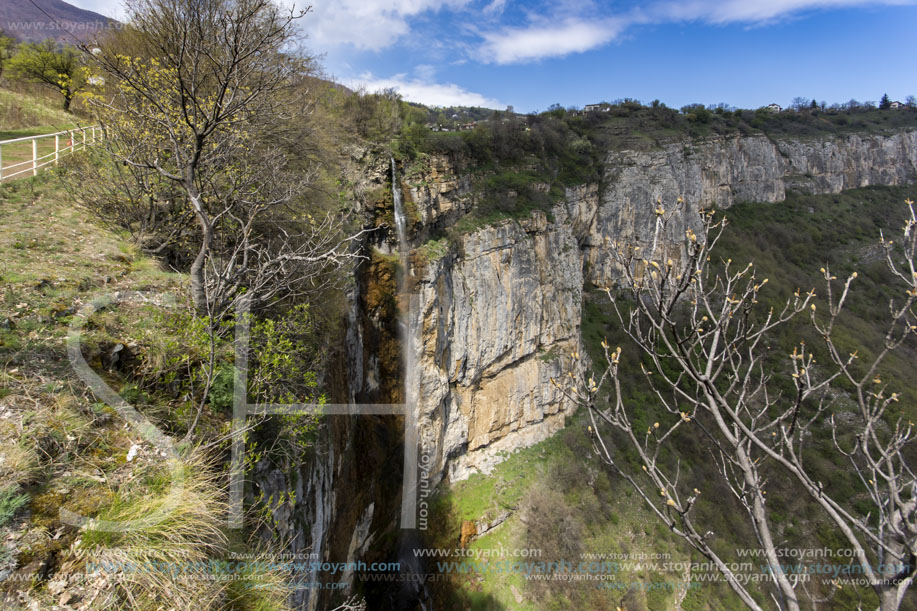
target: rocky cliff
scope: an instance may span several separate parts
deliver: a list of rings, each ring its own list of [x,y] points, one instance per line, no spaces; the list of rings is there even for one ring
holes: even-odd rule
[[[523,221],[508,220],[462,236],[456,250],[418,270],[415,325],[419,330],[421,348],[417,421],[427,442],[424,452],[430,453],[434,474],[446,470],[452,479],[462,479],[474,471],[488,471],[500,458],[500,454],[542,440],[563,426],[564,417],[573,407],[549,381],[577,367],[582,283],[580,250],[569,226],[548,222],[544,213],[538,212]]]
[[[681,240],[685,227],[697,227],[701,207],[727,208],[737,201],[780,202],[791,188],[824,194],[872,184],[896,185],[917,179],[917,132],[893,135],[773,141],[763,136],[725,138],[673,143],[655,149],[608,151],[601,182],[569,188],[550,214],[538,211],[523,217],[473,225],[470,219],[480,193],[468,160],[432,156],[411,167],[399,167],[409,230],[411,272],[404,283],[409,296],[397,297],[398,268],[388,158],[363,150],[353,153],[351,174],[360,177],[353,187],[355,205],[378,230],[365,246],[368,260],[356,271],[346,335],[347,348],[339,363],[340,402],[398,403],[404,400],[404,370],[399,348],[407,333],[416,348],[417,403],[413,411],[422,442],[420,464],[430,479],[419,486],[431,486],[444,477],[457,481],[477,472],[488,472],[508,452],[540,441],[560,429],[574,408],[549,381],[585,366],[581,356],[580,323],[584,282],[603,287],[617,279],[607,251],[610,241],[644,242],[652,236],[657,201],[667,208],[683,197],[679,222],[669,228],[669,240]],[[287,466],[260,465],[253,479],[265,497],[295,491],[289,502],[275,510],[270,532],[289,543],[291,552],[324,561],[401,560],[405,541],[399,527],[403,427],[393,416],[330,417],[314,452]],[[330,605],[334,593],[301,591],[293,599],[298,607],[315,609]],[[382,585],[363,584],[393,607],[417,595]],[[333,577],[310,574],[302,577],[312,580]]]
[[[567,189],[565,199],[554,208],[552,223],[541,211],[524,220],[507,220],[453,237],[454,245],[417,271],[418,312],[414,313],[421,337],[418,422],[427,432],[435,472],[461,479],[476,471],[488,471],[506,451],[532,444],[556,431],[573,408],[550,384],[550,379],[583,365],[572,356],[580,351],[579,327],[583,281],[606,287],[618,278],[607,249],[613,240],[642,244],[652,238],[657,204],[681,210],[666,237],[677,244],[688,227],[700,229],[700,208],[727,208],[736,202],[780,203],[790,188],[812,193],[830,193],[870,185],[895,185],[917,180],[917,131],[888,135],[860,135],[808,140],[772,140],[765,136],[715,138],[694,142],[677,141],[652,150],[623,150],[607,152],[601,183]],[[474,206],[475,190],[462,161],[432,158],[423,170],[404,177],[406,196],[414,208],[414,245],[421,243],[434,227],[448,227]]]
[[[576,220],[579,238],[583,244],[587,280],[601,287],[614,281],[616,274],[607,252],[607,240],[621,240],[633,243],[645,242],[651,237],[655,221],[653,210],[660,201],[664,207],[675,206],[679,196],[685,201],[679,223],[670,226],[670,239],[682,238],[687,227],[697,229],[699,225],[698,209],[714,207],[727,208],[736,202],[776,203],[784,200],[787,190],[794,189],[813,194],[830,193],[872,185],[897,185],[917,180],[917,131],[889,135],[851,135],[843,137],[803,140],[772,140],[764,136],[719,138],[694,143],[680,142],[649,151],[614,151],[607,154],[601,193],[590,194],[574,193],[567,207]]]

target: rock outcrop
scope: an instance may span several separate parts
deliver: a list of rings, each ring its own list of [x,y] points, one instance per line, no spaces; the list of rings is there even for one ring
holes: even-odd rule
[[[830,193],[872,185],[898,185],[917,180],[917,131],[890,135],[861,135],[803,140],[772,140],[764,136],[718,138],[697,142],[678,142],[650,151],[612,151],[606,157],[602,194],[577,204],[570,216],[581,224],[591,215],[588,228],[578,230],[584,249],[587,280],[598,287],[611,283],[618,277],[606,249],[610,239],[639,245],[650,240],[655,226],[654,210],[658,201],[666,208],[674,206],[680,196],[686,203],[669,230],[668,238],[682,239],[687,228],[697,229],[700,224],[698,210],[706,208],[727,208],[737,202],[773,203],[783,201],[789,189],[815,194]]]
[[[407,196],[405,200],[416,204],[416,228],[422,232],[434,227],[452,223],[469,212],[473,204],[473,177],[466,171],[463,163],[438,155],[429,158],[427,163],[416,176],[405,176],[404,183]]]
[[[457,251],[429,264],[419,274],[414,322],[420,337],[418,424],[427,442],[422,451],[430,453],[434,474],[446,470],[452,479],[461,479],[476,471],[488,472],[500,459],[501,453],[538,442],[560,429],[573,406],[549,381],[578,367],[580,313],[582,284],[580,251],[569,226],[549,223],[543,212],[522,221],[508,220],[463,236]]]

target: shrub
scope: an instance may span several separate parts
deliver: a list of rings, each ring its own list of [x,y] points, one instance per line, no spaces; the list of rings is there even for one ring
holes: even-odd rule
[[[218,368],[215,374],[210,393],[209,398],[210,405],[217,410],[227,412],[232,410],[234,397],[234,378],[235,370],[231,365],[225,364]]]
[[[526,546],[543,550],[541,559],[547,562],[555,562],[579,558],[582,551],[582,544],[584,529],[571,508],[565,501],[563,495],[543,484],[537,484],[528,494],[521,510],[521,520],[525,527],[524,538]],[[571,594],[576,590],[563,582],[532,580],[527,582],[527,587],[533,590],[537,598],[542,599],[549,594]]]

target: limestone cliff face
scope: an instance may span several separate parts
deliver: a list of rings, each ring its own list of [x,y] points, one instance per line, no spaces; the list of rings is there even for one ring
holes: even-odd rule
[[[471,175],[465,171],[464,165],[461,161],[451,160],[444,156],[431,156],[421,173],[404,177],[404,187],[407,192],[405,200],[414,203],[417,223],[415,227],[421,232],[428,230],[438,225],[450,224],[470,211],[474,202],[473,193],[473,180]]]
[[[892,135],[854,135],[816,139],[774,141],[765,136],[723,137],[694,142],[678,141],[653,150],[620,150],[607,153],[602,185],[584,185],[567,190],[565,200],[555,207],[551,223],[541,211],[522,221],[509,220],[462,235],[452,249],[441,253],[415,270],[415,324],[419,330],[419,403],[416,414],[434,474],[461,480],[476,471],[489,471],[505,451],[533,444],[556,431],[573,408],[549,381],[583,365],[570,355],[580,352],[579,328],[583,280],[603,287],[619,278],[608,252],[611,242],[646,243],[653,238],[656,205],[680,210],[664,239],[679,244],[687,228],[700,229],[700,208],[727,208],[736,202],[780,202],[791,188],[813,193],[828,193],[875,184],[896,185],[917,179],[917,131]],[[408,172],[404,179],[405,198],[413,208],[414,245],[422,243],[432,230],[449,227],[475,204],[474,184],[461,163],[433,156],[423,171]]]
[[[614,151],[607,154],[602,194],[583,198],[569,212],[579,225],[578,235],[583,243],[587,280],[599,287],[613,282],[617,275],[607,252],[608,241],[619,240],[631,243],[645,243],[651,238],[655,223],[654,209],[659,201],[666,208],[673,207],[680,196],[686,201],[676,223],[669,227],[669,239],[682,239],[686,227],[697,229],[699,223],[698,210],[704,208],[727,208],[736,202],[780,202],[790,188],[818,195],[872,185],[897,185],[917,180],[917,131],[891,135],[860,135],[802,140],[771,140],[764,136],[717,138],[699,142],[678,142],[651,151]]]
[[[477,471],[488,472],[500,459],[500,453],[533,444],[558,431],[573,407],[549,381],[577,367],[574,353],[578,353],[582,282],[580,250],[569,226],[549,223],[542,212],[522,221],[509,220],[463,236],[458,249],[418,270],[414,317],[420,340],[418,422],[434,475],[445,472],[455,481]]]
[[[865,136],[853,135],[840,139],[826,139],[814,141],[798,141],[790,140],[778,142],[778,147],[786,162],[785,182],[788,188],[794,188],[813,193],[836,193],[842,190],[871,185],[894,185],[907,183],[917,179],[917,132],[907,132],[889,136]]]

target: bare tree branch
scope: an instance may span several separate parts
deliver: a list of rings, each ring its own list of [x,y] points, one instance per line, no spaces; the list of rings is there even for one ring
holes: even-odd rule
[[[707,542],[691,511],[700,492],[682,481],[680,459],[660,460],[661,451],[681,426],[696,429],[707,440],[721,479],[747,513],[748,520],[774,578],[773,598],[780,609],[800,609],[799,580],[782,569],[780,547],[773,534],[767,503],[768,473],[788,473],[823,511],[850,546],[861,571],[876,592],[883,610],[898,609],[917,569],[917,481],[903,451],[913,435],[913,423],[889,418],[889,407],[899,399],[880,378],[881,364],[915,332],[917,221],[912,201],[908,201],[909,216],[903,230],[905,241],[900,251],[883,239],[888,267],[904,287],[902,299],[889,305],[890,320],[879,351],[869,363],[860,363],[857,353],[843,354],[832,335],[857,273],[840,283],[823,267],[828,313],[824,318],[818,315],[813,292],[793,295],[781,308],[762,312],[755,304],[768,279],[757,279],[752,263],[740,269],[727,259],[716,272],[710,259],[727,221],[702,210],[703,234],[687,229],[683,244],[666,243],[662,236],[672,215],[657,207],[656,229],[651,246],[613,244],[613,255],[624,279],[618,289],[606,289],[620,325],[652,366],[642,369],[662,411],[675,417],[667,424],[656,422],[641,437],[635,429],[621,387],[620,366],[622,349],[603,344],[606,366],[599,379],[570,376],[554,383],[571,399],[589,409],[596,452],[635,489],[654,514],[695,549],[716,564],[734,591],[750,609],[761,608],[746,587]],[[848,462],[875,506],[867,516],[858,515],[844,498],[831,498],[805,462],[807,437],[824,432],[832,436],[839,460]],[[792,351],[785,374],[768,362],[768,340],[773,330],[804,311],[825,344],[833,369],[819,364],[803,341]],[[609,446],[602,431],[609,426],[619,432],[640,461],[643,473],[632,473]],[[831,411],[843,380],[858,409],[842,422]],[[784,397],[776,388],[773,379],[788,374],[795,392]],[[604,408],[598,394],[608,387],[610,407]],[[856,441],[846,447],[841,440],[852,434]]]

